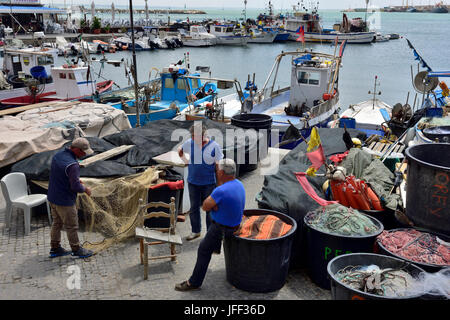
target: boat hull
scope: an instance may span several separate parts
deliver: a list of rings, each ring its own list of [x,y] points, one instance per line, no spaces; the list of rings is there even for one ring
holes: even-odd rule
[[[333,43],[336,41],[336,37],[338,38],[338,42],[341,42],[347,39],[347,43],[372,43],[376,36],[376,32],[365,32],[343,33],[317,33],[305,32],[305,42],[328,42]],[[300,36],[294,31],[290,31],[290,36],[289,40],[295,41]]]
[[[220,45],[246,45],[249,41],[250,37],[240,36],[221,36],[217,37],[217,44]]]
[[[7,107],[12,107],[25,106],[31,104],[45,102],[62,100],[53,96],[55,96],[57,91],[50,91],[39,95],[34,98],[32,96],[26,95],[0,100],[0,105]],[[99,93],[103,93],[109,91],[112,87],[114,83],[111,79],[107,81],[104,81],[97,84],[96,86]],[[92,98],[73,97],[63,100],[73,100],[77,99],[81,101],[92,101]]]

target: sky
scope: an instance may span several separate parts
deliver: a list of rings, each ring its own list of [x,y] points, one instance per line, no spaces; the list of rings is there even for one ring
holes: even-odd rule
[[[231,7],[235,8],[244,7],[244,0],[148,0],[148,4],[150,8],[155,7],[169,7],[173,8],[186,6],[186,8],[219,7],[217,8],[227,7]],[[319,9],[336,9],[359,8],[365,7],[365,0],[319,0]],[[369,6],[383,7],[393,5],[399,5],[406,4],[407,0],[371,0]],[[271,0],[275,10],[284,10],[288,9],[301,0]],[[247,0],[247,8],[266,8],[268,0]],[[114,2],[115,5],[126,5],[130,2],[127,0],[94,0],[95,4],[108,5]],[[73,4],[90,5],[93,0],[66,0],[67,5]],[[431,0],[409,0],[408,4],[428,4]],[[65,0],[41,0],[42,3],[47,4],[55,3],[56,4],[63,4]],[[133,6],[140,6],[145,4],[145,0],[133,0]],[[308,3],[312,0],[304,0],[304,3]],[[438,2],[433,0],[431,3]]]

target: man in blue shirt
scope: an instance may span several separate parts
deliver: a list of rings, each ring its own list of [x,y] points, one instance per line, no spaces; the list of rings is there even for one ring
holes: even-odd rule
[[[207,127],[200,122],[196,122],[190,129],[192,139],[188,139],[178,150],[179,156],[186,161],[185,153],[189,155],[188,178],[187,177],[190,202],[190,213],[191,233],[186,239],[189,241],[199,237],[201,233],[201,220],[200,207],[202,203],[212,192],[216,185],[215,164],[224,157],[219,145],[214,141],[209,139],[206,133]],[[206,212],[206,227],[209,228],[211,221],[209,212]]]
[[[203,283],[212,254],[220,249],[223,237],[231,236],[238,228],[241,222],[245,205],[245,190],[243,184],[235,178],[236,170],[236,165],[232,159],[223,159],[218,162],[217,169],[217,177],[219,185],[203,203],[203,207],[204,211],[211,210],[212,223],[200,245],[198,250],[197,261],[192,274],[188,280],[176,285],[174,290],[185,291],[199,289]]]
[[[71,147],[56,153],[52,160],[51,167],[49,185],[47,197],[50,205],[53,222],[51,228],[51,243],[50,258],[67,255],[71,253],[60,246],[61,236],[61,229],[65,228],[72,251],[72,255],[76,257],[83,258],[91,256],[93,251],[82,248],[79,243],[78,232],[78,212],[76,206],[77,193],[85,193],[90,196],[92,191],[79,180],[80,172],[80,167],[77,159],[93,153],[93,151],[90,147],[88,140],[84,138],[78,138],[72,141]]]

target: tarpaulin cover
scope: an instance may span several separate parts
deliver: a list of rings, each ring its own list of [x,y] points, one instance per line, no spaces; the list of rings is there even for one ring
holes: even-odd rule
[[[186,139],[190,137],[189,128],[193,125],[194,121],[159,120],[151,122],[140,128],[133,128],[101,138],[87,137],[95,154],[103,152],[122,145],[136,145],[132,149],[106,161],[100,161],[80,170],[81,177],[107,177],[124,176],[138,172],[133,167],[153,165],[152,158],[175,149]],[[209,136],[220,135],[225,139],[216,139],[217,143],[221,146],[225,155],[231,157],[233,153],[235,158],[247,152],[256,146],[243,139],[242,135],[236,139],[227,131],[241,129],[231,125],[205,120]],[[12,167],[11,172],[23,172],[29,179],[41,181],[48,180],[52,157],[58,150],[71,145],[67,142],[63,147],[56,150],[38,153],[16,163]]]
[[[68,106],[56,102],[52,106],[36,108],[21,113],[16,116],[5,116],[0,119],[0,167],[10,165],[31,155],[46,151],[59,149],[65,144],[80,136],[97,137],[102,137],[106,135],[112,134],[131,127],[127,117],[125,113],[108,105],[89,103],[84,103]]]

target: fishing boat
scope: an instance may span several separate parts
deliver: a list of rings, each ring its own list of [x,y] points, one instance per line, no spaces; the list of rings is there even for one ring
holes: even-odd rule
[[[28,48],[5,47],[3,61],[3,69],[0,73],[0,100],[22,96],[26,95],[26,84],[29,80],[34,79],[33,73],[40,77],[40,82],[45,83],[46,92],[54,91],[54,86],[53,79],[51,76],[51,68],[54,64],[58,55],[58,49],[38,47]],[[34,73],[37,66],[39,70],[39,74]]]
[[[272,120],[271,129],[277,129],[282,140],[288,129],[293,127],[305,137],[309,136],[310,130],[312,126],[326,127],[328,123],[337,113],[339,105],[339,93],[337,79],[339,72],[341,56],[306,51],[283,52],[276,57],[274,65],[263,86],[259,91],[255,85],[255,81],[248,80],[244,90],[237,89],[237,93],[230,94],[217,99],[218,103],[222,105],[222,119],[231,119],[238,114],[261,114],[270,116]],[[284,76],[278,74],[280,63],[284,57],[291,57],[291,63],[290,86],[279,88],[278,84]],[[189,108],[182,112],[188,115],[206,116],[207,112],[211,113],[207,108],[202,112]],[[290,149],[294,147],[300,142],[298,138],[292,141],[285,142],[283,148]],[[213,104],[209,109],[215,109]]]
[[[372,99],[354,104],[350,105],[347,109],[340,114],[338,119],[331,121],[328,125],[329,128],[344,127],[344,123],[347,128],[355,128],[361,131],[365,132],[369,135],[375,134],[383,136],[384,134],[383,126],[387,127],[387,123],[390,119],[392,115],[392,107],[376,97],[382,93],[376,89],[379,85],[378,77],[375,75],[374,88],[373,92],[369,91],[372,96]]]
[[[245,45],[250,41],[250,36],[244,34],[241,30],[237,29],[234,25],[230,24],[225,25],[212,25],[210,28],[210,34],[211,34],[217,37],[217,44],[222,45]]]
[[[181,40],[184,46],[193,47],[204,47],[213,46],[217,44],[217,38],[215,35],[208,33],[205,27],[200,25],[193,25],[189,27],[189,32],[184,29],[179,29]]]
[[[285,30],[290,33],[290,40],[296,41],[299,32],[303,27],[305,41],[310,42],[334,42],[336,41],[341,42],[347,39],[347,43],[370,43],[374,41],[376,37],[376,33],[368,30],[368,24],[360,18],[348,19],[345,13],[343,15],[342,23],[334,24],[333,29],[325,29],[320,25],[321,18],[316,8],[312,9],[311,13],[300,11],[297,6],[294,5],[292,14],[286,18]]]
[[[218,92],[217,86],[213,83],[208,82],[202,83],[201,79],[194,79],[201,73],[195,73],[191,74],[187,68],[181,68],[179,64],[173,64],[168,67],[163,69],[158,78],[150,80],[139,85],[139,104],[143,110],[139,114],[140,125],[153,121],[163,119],[171,119],[190,105],[197,106],[212,101]],[[135,127],[137,123],[136,101],[135,97],[134,86],[114,91],[99,95],[96,101],[102,103],[109,104],[118,109],[125,111],[129,119],[131,125]]]
[[[431,10],[430,12],[433,13],[448,13],[448,9],[446,5],[444,5],[443,1],[440,2],[435,4],[435,5]]]
[[[105,81],[97,83],[94,81],[88,79],[88,66],[68,65],[64,65],[61,67],[55,67],[51,68],[51,73],[54,83],[54,91],[44,91],[44,84],[35,83],[31,86],[27,88],[27,95],[0,100],[0,104],[4,107],[14,107],[49,101],[68,100],[73,100],[91,96],[95,93],[102,93],[110,90],[114,83],[112,80]],[[90,101],[87,98],[83,101]]]
[[[250,31],[250,38],[247,43],[273,43],[275,39],[278,34],[278,32],[268,31],[263,30],[259,28],[251,28]]]

